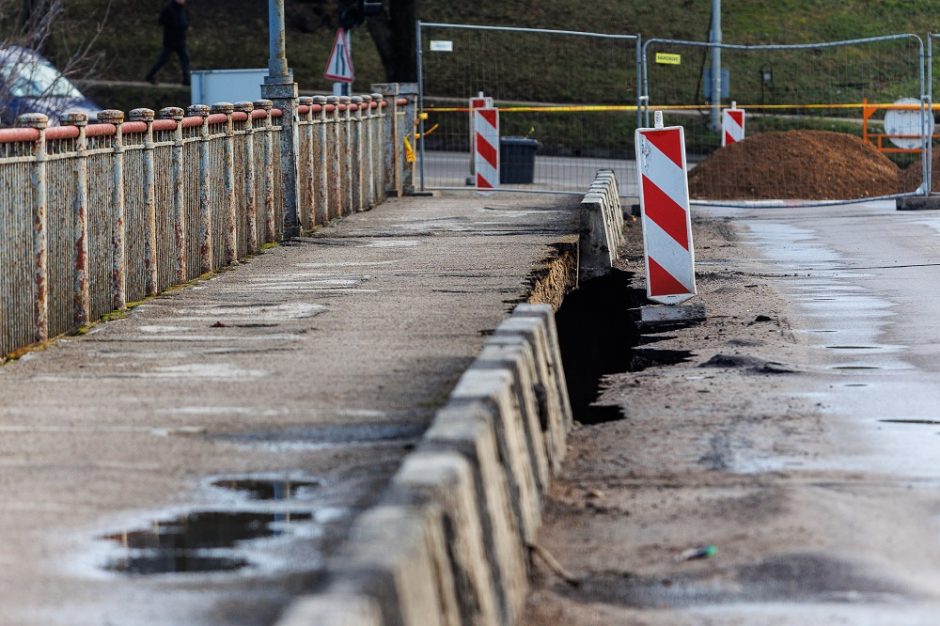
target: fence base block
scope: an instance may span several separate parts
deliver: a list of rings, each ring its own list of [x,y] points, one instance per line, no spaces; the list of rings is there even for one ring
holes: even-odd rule
[[[940,210],[940,196],[910,196],[897,199],[896,207],[898,211],[923,210]]]

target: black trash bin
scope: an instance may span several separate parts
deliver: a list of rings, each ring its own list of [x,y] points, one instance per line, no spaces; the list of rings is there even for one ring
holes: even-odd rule
[[[535,155],[539,145],[538,141],[530,138],[509,136],[500,138],[500,184],[526,184],[534,182],[534,171]]]

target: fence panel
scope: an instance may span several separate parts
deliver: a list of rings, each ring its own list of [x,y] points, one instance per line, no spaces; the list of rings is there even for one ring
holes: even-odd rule
[[[590,185],[597,169],[613,169],[625,184],[620,192],[635,196],[632,136],[637,124],[638,67],[638,36],[451,24],[419,23],[419,74],[422,110],[429,114],[423,125],[419,169],[422,188],[464,187],[472,180],[469,99],[481,92],[494,98],[494,104],[500,108],[500,136],[534,139],[538,144],[530,183],[500,185],[504,190],[580,193]],[[504,149],[502,170],[516,179],[529,180],[527,154],[515,161],[512,150]]]
[[[4,147],[4,158],[17,159],[4,168],[2,180],[4,184],[0,188],[0,241],[5,242],[0,248],[0,354],[6,354],[21,346],[31,343],[34,339],[33,309],[34,293],[32,275],[32,228],[30,178],[33,165],[29,144],[10,144]]]
[[[48,298],[49,316],[49,336],[55,336],[66,332],[74,326],[73,292],[75,276],[75,227],[74,223],[77,173],[76,139],[47,142],[47,188],[48,192],[47,207],[49,294]]]
[[[735,102],[747,111],[746,130],[748,138],[773,131],[832,131],[840,135],[797,134],[764,136],[759,144],[732,147],[735,152],[721,151],[720,110],[712,103],[709,42],[648,39],[643,46],[644,87],[649,107],[644,110],[644,124],[649,125],[651,109],[663,110],[665,125],[684,125],[689,163],[693,170],[689,180],[692,197],[702,200],[749,201],[768,198],[828,201],[853,201],[877,196],[894,197],[914,193],[923,180],[923,142],[914,137],[917,149],[895,150],[884,140],[884,113],[900,98],[912,98],[913,105],[905,105],[916,120],[923,114],[919,102],[925,93],[923,40],[914,35],[902,34],[837,42],[791,45],[720,45],[722,74],[721,108]],[[872,184],[857,184],[852,177],[866,172],[872,168]],[[810,167],[814,158],[824,161],[824,167]],[[707,163],[696,176],[694,169]]]

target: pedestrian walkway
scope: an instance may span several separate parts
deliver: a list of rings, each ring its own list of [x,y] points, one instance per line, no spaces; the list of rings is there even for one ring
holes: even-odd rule
[[[463,195],[444,198],[414,198],[392,201],[267,252],[211,280],[165,294],[136,307],[126,318],[98,325],[85,336],[65,338],[0,369],[0,531],[6,539],[0,553],[0,625],[268,624],[296,594],[311,589],[324,555],[338,544],[356,511],[368,505],[445,399],[462,371],[478,353],[485,336],[526,293],[529,272],[549,251],[549,245],[576,231],[577,217],[572,199]]]

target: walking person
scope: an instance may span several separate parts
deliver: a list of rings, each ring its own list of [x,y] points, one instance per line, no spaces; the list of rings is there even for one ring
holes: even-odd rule
[[[181,85],[190,85],[190,59],[186,43],[186,32],[189,26],[189,20],[185,5],[185,0],[170,0],[160,14],[159,23],[163,28],[163,48],[157,60],[146,76],[146,80],[151,83],[156,84],[156,74],[167,62],[172,54],[176,53],[180,62],[182,75]]]

